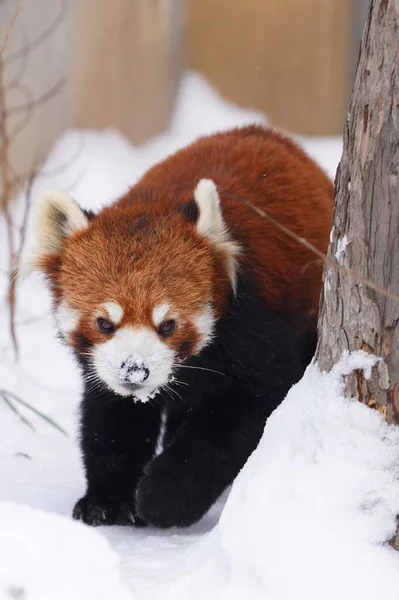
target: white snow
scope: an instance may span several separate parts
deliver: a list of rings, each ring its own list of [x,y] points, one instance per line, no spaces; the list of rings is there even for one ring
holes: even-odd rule
[[[392,536],[396,528],[396,516],[399,512],[399,429],[386,425],[377,413],[354,400],[342,398],[341,375],[355,369],[363,369],[368,377],[374,360],[369,355],[360,352],[346,357],[329,375],[321,374],[315,365],[310,366],[301,382],[292,388],[286,399],[268,420],[262,441],[235,482],[218,525],[205,537],[188,558],[177,581],[173,581],[163,598],[213,598],[234,600],[243,598],[277,600],[298,598],[331,600],[357,598],[372,600],[379,598],[397,599],[399,580],[399,555],[384,543]]]
[[[349,241],[346,234],[345,233],[343,237],[338,239],[337,244],[337,249],[335,253],[335,258],[340,262],[341,258],[345,251],[347,246],[349,243]]]
[[[332,270],[331,268],[327,270],[324,275],[324,288],[327,293],[331,290],[331,284],[330,279],[332,274]]]
[[[131,600],[131,594],[123,577],[117,568],[118,558],[105,539],[89,528],[64,517],[13,503],[0,502],[0,600],[20,599],[25,600],[84,600],[91,597],[100,600],[108,600],[113,597],[122,600]]]
[[[313,364],[268,421],[262,441],[235,482],[224,510],[227,493],[201,522],[186,530],[163,531],[114,527],[91,529],[69,519],[73,505],[85,490],[76,436],[80,382],[77,368],[67,350],[57,343],[49,314],[50,298],[36,275],[23,280],[19,289],[17,319],[21,358],[15,365],[8,335],[4,274],[0,269],[0,388],[13,392],[58,422],[69,434],[69,438],[19,404],[14,404],[36,429],[32,431],[0,397],[0,600],[19,598],[26,600],[91,600],[104,598],[150,600],[224,599],[309,600],[395,599],[399,588],[399,557],[385,544],[395,529],[395,514],[399,513],[398,432],[383,423],[378,413],[341,396],[340,375],[345,369],[371,368],[371,358],[360,354],[349,357],[329,375],[321,374]],[[71,131],[59,138],[34,191],[53,186],[71,193],[83,206],[97,210],[123,192],[153,163],[205,133],[253,121],[267,122],[263,115],[227,104],[196,72],[185,76],[169,131],[136,148],[115,132]],[[342,139],[300,138],[301,142],[332,178],[341,154]],[[5,265],[5,244],[0,244],[0,266]]]
[[[135,357],[131,357],[125,361],[123,365],[118,370],[118,376],[122,379],[127,378],[132,383],[140,383],[144,380],[145,376],[144,365],[144,361],[142,357],[138,355],[133,356]]]

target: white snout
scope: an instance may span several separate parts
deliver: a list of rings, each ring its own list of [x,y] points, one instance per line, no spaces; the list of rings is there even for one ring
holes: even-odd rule
[[[131,396],[143,402],[147,401],[157,393],[161,387],[167,383],[172,374],[173,364],[176,358],[175,352],[162,342],[154,331],[145,327],[133,327],[127,326],[118,330],[111,339],[101,344],[96,345],[93,350],[93,364],[99,376],[110,389],[123,396]],[[123,385],[123,381],[139,385],[139,389],[132,390]]]

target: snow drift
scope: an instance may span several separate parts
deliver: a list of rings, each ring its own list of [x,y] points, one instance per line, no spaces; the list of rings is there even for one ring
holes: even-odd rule
[[[2,502],[0,508],[0,600],[109,600],[113,598],[120,600],[131,600],[131,595],[121,575],[115,567],[118,562],[118,558],[106,541],[94,531],[64,517],[25,507],[17,504]]]
[[[399,512],[399,429],[386,424],[378,413],[353,400],[342,398],[341,375],[355,369],[363,369],[368,377],[374,358],[360,352],[343,359],[330,374],[320,373],[313,363],[301,381],[291,389],[286,399],[268,420],[262,440],[234,484],[218,525],[201,542],[188,558],[182,576],[170,586],[167,598],[217,599],[290,600],[294,598],[310,600],[389,599],[397,598],[399,586],[399,555],[386,544],[396,529],[396,516]]]

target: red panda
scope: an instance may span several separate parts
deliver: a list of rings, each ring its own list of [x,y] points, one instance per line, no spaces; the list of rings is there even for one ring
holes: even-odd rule
[[[58,192],[45,192],[38,211],[36,268],[44,274],[53,297],[53,308],[59,334],[73,352],[81,368],[84,384],[81,412],[81,445],[87,482],[86,494],[77,502],[72,516],[90,524],[150,524],[157,527],[188,526],[201,518],[238,473],[259,442],[266,420],[301,374],[313,354],[322,267],[311,252],[254,211],[247,201],[323,252],[327,252],[333,205],[333,184],[303,150],[283,134],[258,126],[248,126],[202,138],[150,169],[123,197],[95,215],[84,211],[70,198]],[[165,421],[162,453],[155,453],[163,417]]]

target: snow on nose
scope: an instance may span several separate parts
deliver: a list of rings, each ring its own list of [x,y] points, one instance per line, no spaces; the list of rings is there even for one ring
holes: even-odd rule
[[[136,357],[130,357],[122,363],[118,371],[118,377],[123,381],[127,383],[140,384],[147,380],[149,376],[149,370],[144,364],[143,359]]]

